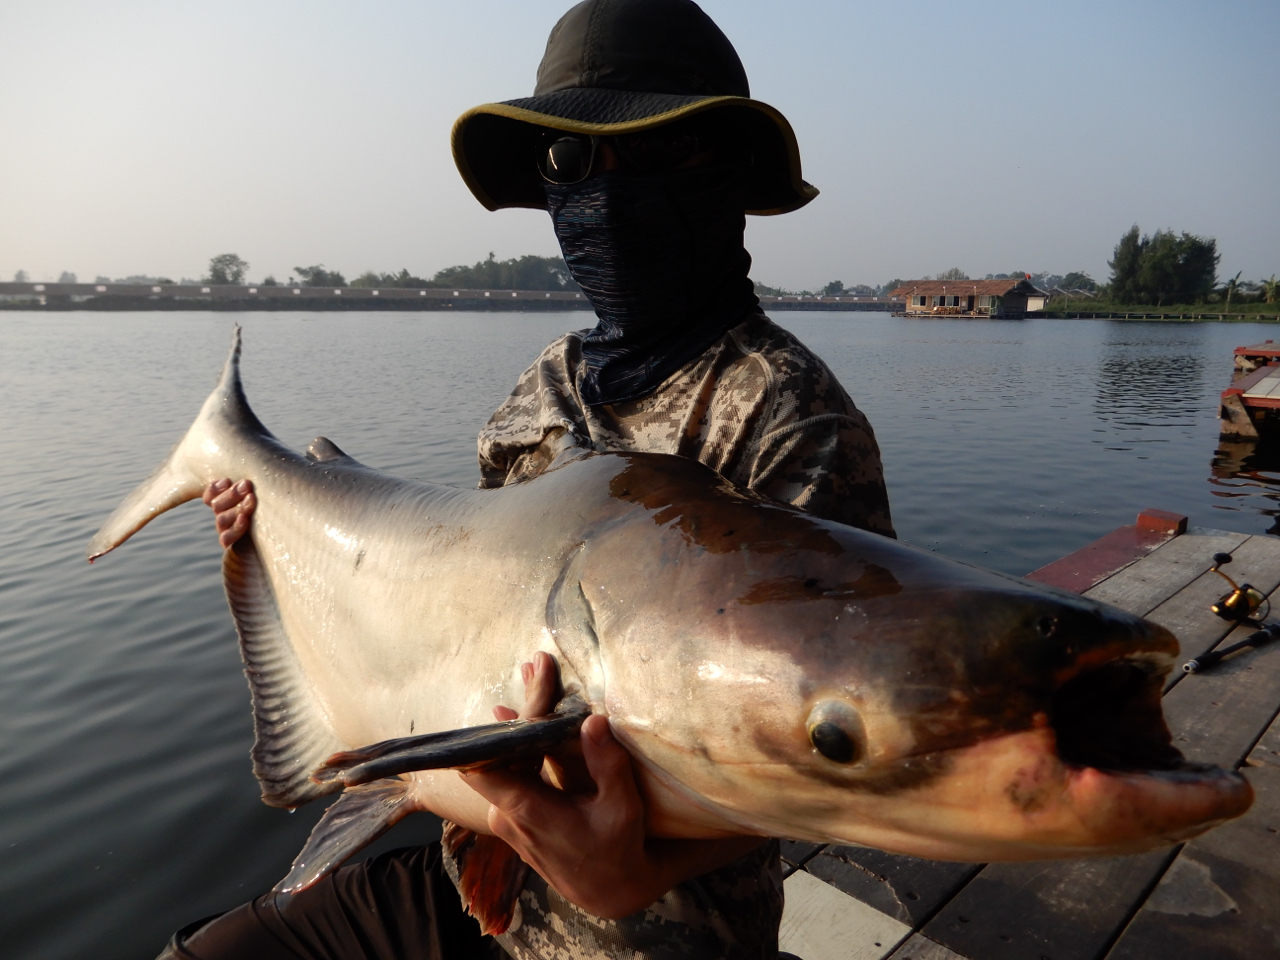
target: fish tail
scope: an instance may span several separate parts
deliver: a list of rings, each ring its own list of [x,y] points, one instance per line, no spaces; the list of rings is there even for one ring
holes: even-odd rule
[[[234,329],[231,350],[217,386],[206,401],[194,423],[152,475],[134,490],[109,517],[87,547],[90,562],[117,547],[157,516],[186,502],[200,497],[217,472],[208,452],[206,441],[219,433],[219,427],[231,421],[241,427],[267,432],[249,408],[241,386],[239,368],[241,333],[238,324]]]

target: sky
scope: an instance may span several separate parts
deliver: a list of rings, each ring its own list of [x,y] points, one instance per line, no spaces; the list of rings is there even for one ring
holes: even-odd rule
[[[423,277],[452,264],[558,252],[547,216],[535,210],[486,212],[453,169],[448,136],[455,117],[476,104],[530,95],[548,31],[569,4],[539,0],[253,0],[3,0],[0,11],[0,280],[24,269],[35,280],[132,275],[198,278],[214,255],[233,251],[250,262],[249,278],[287,277],[293,267],[320,264],[347,274],[405,269]],[[702,5],[735,44],[756,96],[783,111],[797,131],[806,177],[823,191],[808,207],[784,216],[747,218],[755,280],[793,289],[916,278],[957,266],[969,274],[1082,270],[1105,280],[1113,247],[1132,224],[1217,238],[1223,280],[1241,270],[1248,280],[1280,273],[1280,60],[1280,4],[1273,0],[1036,0],[851,2],[847,0],[707,0]]]

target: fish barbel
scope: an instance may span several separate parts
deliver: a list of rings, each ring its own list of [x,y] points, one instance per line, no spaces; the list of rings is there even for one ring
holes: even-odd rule
[[[343,779],[310,776],[331,755],[372,743],[483,724],[495,703],[520,701],[519,663],[541,649],[558,658],[564,683],[601,715],[633,757],[653,834],[676,837],[751,834],[866,845],[922,857],[976,861],[1040,859],[1133,852],[1182,840],[1247,810],[1253,793],[1240,773],[1185,761],[1173,746],[1161,712],[1160,691],[1179,649],[1173,635],[1153,623],[1079,596],[985,570],[804,513],[734,486],[698,462],[654,453],[589,454],[567,459],[532,481],[498,490],[470,491],[393,477],[358,463],[322,437],[301,455],[275,439],[252,413],[240,388],[238,331],[220,382],[167,460],[111,516],[89,546],[91,559],[116,547],[160,513],[199,496],[209,482],[224,475],[252,479],[259,502],[250,534],[226,554],[224,573],[255,705],[254,768],[268,803],[290,807],[344,787]],[[358,815],[393,819],[464,787],[451,771],[417,771],[377,780],[380,800]]]

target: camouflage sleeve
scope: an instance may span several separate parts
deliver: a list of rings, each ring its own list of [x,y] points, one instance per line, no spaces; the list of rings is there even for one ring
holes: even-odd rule
[[[818,516],[895,538],[878,445],[866,416],[851,406],[848,414],[827,413],[786,425],[765,435],[758,444],[750,487],[776,500],[786,502]]]
[[[571,335],[552,342],[521,376],[512,392],[481,430],[478,437],[478,458],[481,476],[480,489],[496,488],[537,476],[569,446],[589,446],[588,435],[572,383],[571,364],[579,344]]]

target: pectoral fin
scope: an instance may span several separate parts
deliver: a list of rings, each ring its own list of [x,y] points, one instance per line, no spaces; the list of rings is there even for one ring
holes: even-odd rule
[[[408,784],[398,779],[385,779],[349,788],[327,810],[313,830],[286,877],[273,888],[275,893],[295,893],[312,885],[337,868],[352,855],[375,840],[405,816],[417,810],[417,806],[409,799]]]
[[[478,920],[484,935],[496,935],[505,932],[513,919],[516,903],[530,868],[506,842],[496,837],[480,834],[452,823],[447,823],[442,840],[444,848],[454,859],[459,873],[458,884],[465,910]]]
[[[463,729],[389,740],[358,749],[334,754],[311,775],[317,784],[333,784],[339,781],[349,787],[416,770],[451,768],[471,769],[510,764],[524,759],[538,760],[561,744],[576,739],[581,725],[590,712],[590,707],[576,695],[563,698],[552,715],[528,720],[514,720]]]

